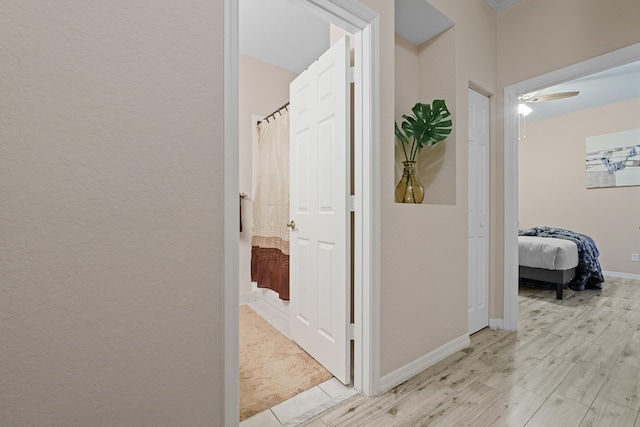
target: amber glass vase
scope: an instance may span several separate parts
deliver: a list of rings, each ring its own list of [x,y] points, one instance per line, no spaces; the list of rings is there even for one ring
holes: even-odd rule
[[[416,167],[416,161],[403,161],[404,168],[402,177],[395,190],[395,202],[400,203],[410,203],[421,204],[424,198],[424,188],[418,179],[415,167]]]

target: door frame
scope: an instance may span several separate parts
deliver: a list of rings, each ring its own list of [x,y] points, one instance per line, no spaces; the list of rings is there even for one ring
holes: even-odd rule
[[[379,333],[380,329],[379,278],[380,193],[379,150],[380,132],[379,125],[380,95],[379,73],[380,65],[380,22],[378,14],[354,0],[297,0],[296,3],[306,7],[326,20],[354,34],[355,46],[354,132],[355,138],[354,169],[355,184],[354,267],[354,389],[365,395],[375,395],[379,389],[380,367],[380,354]],[[239,159],[238,142],[238,92],[239,16],[237,0],[224,0],[224,160],[224,270],[223,275],[224,323],[224,419],[227,426],[237,425],[239,417],[239,290],[238,286],[239,208],[238,204],[239,180],[237,171]]]
[[[601,55],[513,85],[505,87],[504,92],[504,267],[504,300],[503,329],[510,331],[517,331],[518,303],[518,238],[519,170],[519,149],[518,144],[519,120],[517,111],[518,97],[524,94],[612,68],[640,60],[640,42],[633,45]]]

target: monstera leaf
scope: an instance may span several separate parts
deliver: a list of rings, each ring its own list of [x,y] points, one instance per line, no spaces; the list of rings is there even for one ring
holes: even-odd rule
[[[447,118],[451,115],[444,100],[434,100],[432,104],[416,103],[412,110],[413,115],[403,115],[403,120],[400,128],[397,122],[395,124],[395,136],[401,141],[404,154],[406,161],[415,161],[416,156],[423,147],[433,145],[445,140],[447,136],[451,133],[452,121]],[[407,145],[410,150],[407,155]]]

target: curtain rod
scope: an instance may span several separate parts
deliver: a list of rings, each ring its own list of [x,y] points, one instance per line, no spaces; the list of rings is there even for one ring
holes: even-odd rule
[[[275,119],[275,114],[279,113],[281,110],[285,109],[289,106],[289,102],[287,102],[287,103],[280,107],[272,113],[266,116],[263,120],[259,120],[257,123],[258,126],[262,121],[266,120],[269,123],[268,118],[273,116]]]

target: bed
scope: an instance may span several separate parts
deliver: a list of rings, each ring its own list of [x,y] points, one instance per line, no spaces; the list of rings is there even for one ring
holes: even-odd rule
[[[554,284],[556,289],[556,299],[563,299],[563,289],[575,276],[576,268],[578,264],[578,251],[577,246],[574,242],[562,239],[532,236],[519,236],[518,241],[519,245],[519,279],[522,286],[532,285],[530,281]]]
[[[519,272],[520,284],[524,286],[533,285],[537,287],[552,286],[556,289],[556,298],[562,300],[564,286],[580,291],[589,288],[602,289],[602,284],[604,280],[598,259],[599,253],[594,241],[589,236],[564,229],[543,226],[519,231]]]

